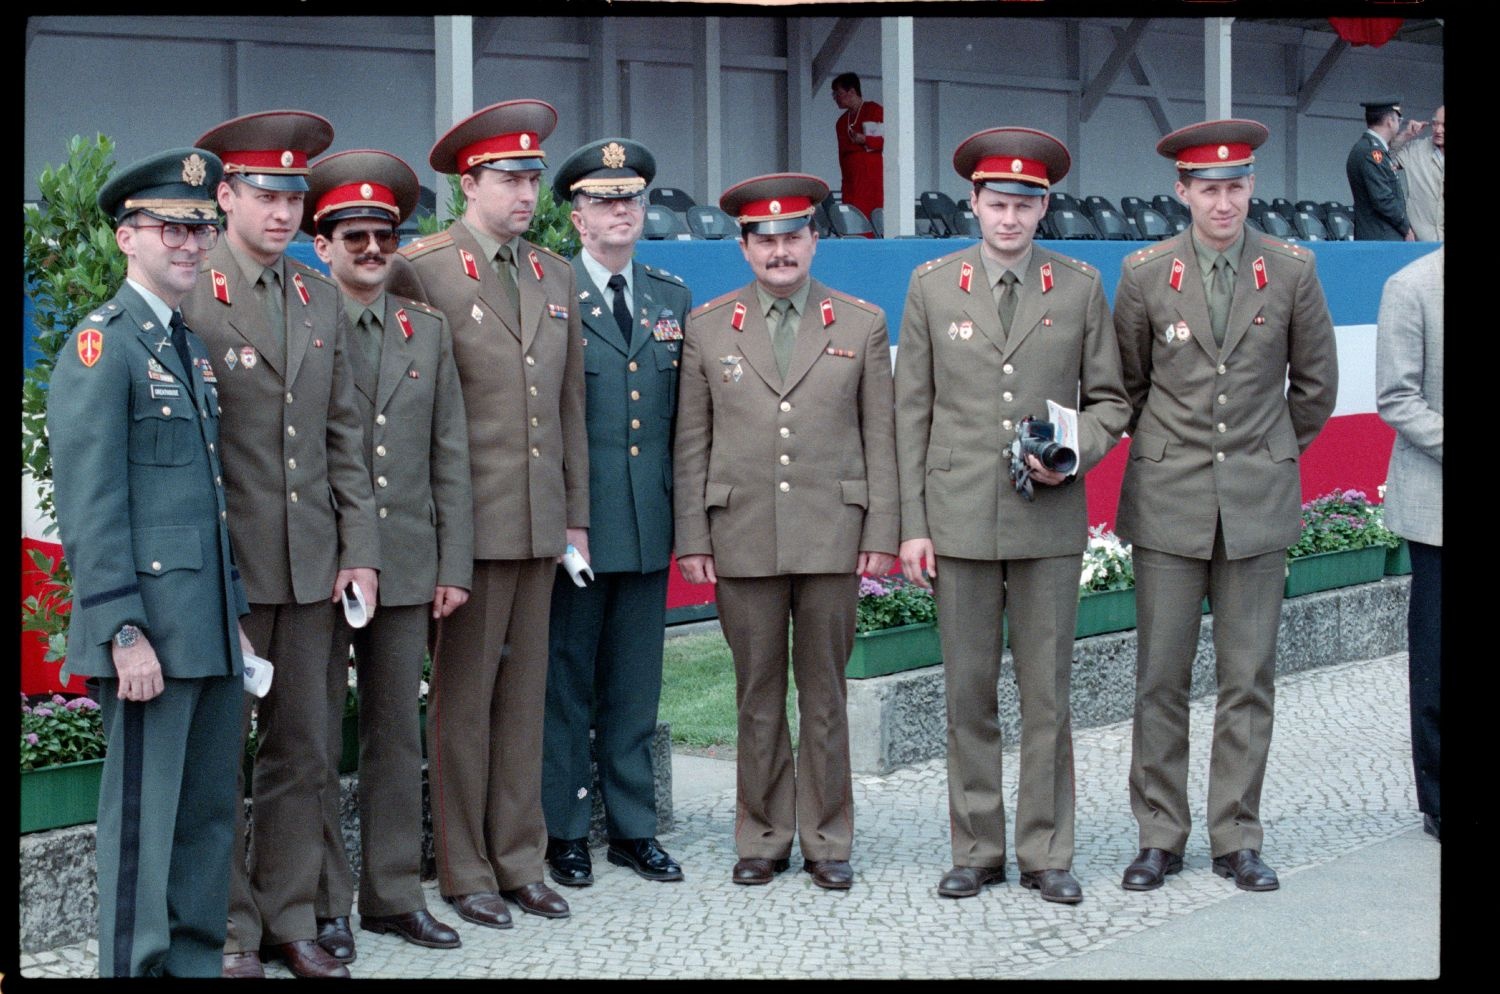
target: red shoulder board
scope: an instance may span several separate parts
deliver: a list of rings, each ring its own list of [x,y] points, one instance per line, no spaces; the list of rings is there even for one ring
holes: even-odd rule
[[[395,313],[395,317],[402,330],[405,339],[410,339],[413,334],[413,329],[405,308],[400,308]]]
[[[1253,264],[1253,271],[1257,290],[1263,290],[1268,284],[1268,279],[1265,260],[1263,256],[1256,258]]]
[[[966,262],[961,265],[958,283],[960,289],[966,293],[970,292],[971,283],[974,270],[970,263]]]
[[[1054,281],[1051,262],[1045,264],[1040,268],[1041,286],[1042,293],[1047,293],[1054,287]]]
[[[77,349],[80,360],[85,367],[93,367],[102,355],[102,334],[98,329],[88,328],[79,333],[76,342]]]
[[[742,331],[747,310],[743,302],[736,302],[733,311],[731,321],[731,327],[737,332]]]
[[[540,282],[544,277],[544,272],[536,252],[532,250],[528,257],[536,279]]]
[[[825,328],[835,322],[835,315],[832,298],[826,298],[820,302],[820,310],[822,323]]]
[[[230,305],[230,299],[227,284],[227,277],[221,272],[215,269],[211,269],[211,273],[214,297],[220,302],[226,305]]]
[[[303,305],[306,306],[310,304],[310,296],[305,286],[299,273],[294,273],[292,279],[294,286]]]
[[[465,273],[472,279],[477,280],[481,279],[478,269],[476,260],[473,254],[464,249],[460,249],[459,253]]]
[[[1181,287],[1185,271],[1185,266],[1181,259],[1174,257],[1172,261],[1169,279],[1169,284],[1174,291],[1181,292]]]

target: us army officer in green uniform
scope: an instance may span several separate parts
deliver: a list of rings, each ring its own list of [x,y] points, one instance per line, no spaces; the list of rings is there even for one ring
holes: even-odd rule
[[[1274,890],[1278,877],[1259,856],[1263,835],[1258,809],[1273,725],[1275,650],[1284,585],[1285,550],[1298,536],[1300,521],[1299,459],[1335,408],[1338,369],[1333,326],[1310,251],[1246,229],[1245,218],[1254,188],[1253,151],[1268,137],[1265,125],[1244,119],[1195,124],[1162,138],[1156,150],[1178,166],[1177,194],[1191,210],[1189,231],[1125,258],[1115,298],[1114,318],[1130,405],[1131,447],[1120,498],[1117,531],[1133,545],[1139,624],[1135,714],[1129,787],[1141,848],[1121,880],[1125,890],[1153,890],[1180,869],[1191,822],[1187,800],[1188,696],[1205,595],[1211,604],[1218,690],[1208,782],[1208,831],[1214,871],[1250,891]]]
[[[416,206],[419,190],[417,176],[402,159],[378,150],[353,150],[326,157],[312,165],[302,224],[341,290],[353,331],[348,351],[363,425],[364,451],[375,495],[383,564],[380,611],[357,631],[340,617],[334,634],[331,666],[341,674],[347,668],[352,641],[357,665],[359,710],[360,928],[372,932],[392,932],[419,946],[451,949],[461,944],[457,933],[427,912],[420,885],[422,838],[422,754],[417,701],[430,619],[446,617],[467,600],[472,571],[472,505],[464,408],[446,318],[426,305],[386,293],[386,282],[398,241],[396,230]],[[324,870],[317,901],[320,945],[336,958],[349,963],[356,953],[348,921],[353,885],[339,824],[338,766],[346,688],[341,680],[329,679],[327,780],[323,794]]]
[[[98,194],[100,209],[117,220],[116,243],[127,258],[127,284],[72,334],[57,360],[47,405],[59,532],[75,582],[65,674],[98,678],[107,745],[98,816],[99,971],[101,976],[218,976],[225,927],[240,748],[242,649],[250,651],[236,620],[249,611],[231,550],[217,444],[219,421],[216,378],[202,341],[184,328],[178,306],[197,278],[197,262],[218,240],[213,195],[223,168],[211,152],[187,147],[160,153],[117,172]]]
[[[348,319],[336,285],[318,271],[285,258],[284,252],[302,220],[308,158],[329,147],[333,132],[329,121],[305,111],[272,111],[236,118],[213,128],[197,142],[224,157],[226,180],[219,185],[217,202],[228,218],[224,241],[200,263],[200,280],[184,302],[184,314],[207,343],[224,401],[223,441],[230,527],[252,608],[245,629],[275,667],[275,682],[258,707],[259,745],[254,768],[254,830],[248,867],[235,860],[224,968],[228,976],[261,976],[260,949],[284,959],[297,976],[347,976],[346,968],[317,947],[314,903],[321,866],[321,793],[323,788],[328,680],[344,681],[347,673],[328,664],[337,600],[350,583],[357,583],[372,606],[377,599],[378,534],[369,474],[362,455],[362,429],[348,357]]]
[[[1084,475],[1120,438],[1128,413],[1102,280],[1096,269],[1033,244],[1050,190],[1070,170],[1070,155],[1055,137],[1029,128],[1007,127],[978,132],[954,150],[954,168],[972,187],[972,202],[984,236],[979,244],[918,268],[912,275],[898,343],[895,394],[902,515],[901,559],[906,577],[925,587],[924,564],[934,573],[947,698],[949,805],[953,867],[940,879],[938,894],[961,899],[1005,878],[1006,835],[997,693],[1002,645],[1002,614],[1008,616],[1022,721],[1014,840],[1022,884],[1052,902],[1077,903],[1082,889],[1072,875],[1074,796],[1069,690],[1082,553],[1088,540]],[[1047,421],[1048,401],[1077,410],[1077,473],[1046,469],[1030,455],[1031,501],[1011,479],[1011,448],[1027,416]]]
[[[667,583],[672,543],[672,441],[683,322],[691,308],[691,293],[681,279],[631,260],[644,226],[645,189],[655,174],[655,158],[643,145],[620,137],[592,141],[569,155],[552,182],[558,201],[570,201],[583,248],[572,260],[583,332],[589,465],[591,582],[582,589],[560,568],[553,586],[544,742],[543,802],[549,834],[547,858],[554,881],[578,887],[593,882],[587,840],[592,806],[589,731],[593,727],[609,839],[608,860],[651,880],[681,880],[681,867],[659,846],[651,749],[659,702]]]

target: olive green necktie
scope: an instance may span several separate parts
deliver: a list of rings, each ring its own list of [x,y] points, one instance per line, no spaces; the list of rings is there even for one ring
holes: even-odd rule
[[[279,341],[284,339],[285,333],[284,302],[281,290],[279,274],[274,267],[265,267],[257,284],[261,290],[268,320]]]
[[[381,358],[381,330],[375,321],[372,309],[366,308],[361,314],[356,325],[359,335],[360,343],[363,353],[370,365],[372,371],[378,374]]]
[[[1221,253],[1214,261],[1208,299],[1212,332],[1216,345],[1222,346],[1226,335],[1227,323],[1232,296],[1232,271],[1226,257]]]
[[[791,302],[785,298],[779,298],[773,302],[773,309],[775,313],[772,331],[772,344],[778,370],[784,381],[795,345],[796,335],[795,326],[790,316]]]
[[[1016,312],[1018,291],[1017,287],[1018,279],[1012,271],[1006,270],[1000,278],[1001,290],[998,306],[998,314],[1001,322],[1003,334],[1008,338],[1009,332]]]
[[[519,327],[519,296],[517,283],[512,267],[513,253],[510,245],[503,245],[497,251],[494,263],[494,268],[505,289],[511,311],[509,315],[514,323]]]

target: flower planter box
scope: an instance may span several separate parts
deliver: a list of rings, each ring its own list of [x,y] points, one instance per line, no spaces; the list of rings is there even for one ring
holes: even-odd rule
[[[1120,590],[1084,592],[1079,601],[1075,634],[1079,638],[1132,629],[1136,627],[1136,601],[1134,588]]]
[[[97,819],[99,795],[104,759],[93,759],[21,772],[20,832],[24,834],[92,822]]]
[[[1288,559],[1285,596],[1294,597],[1313,592],[1378,581],[1385,574],[1386,548],[1381,545],[1368,548],[1316,554]]]
[[[846,677],[855,679],[873,677],[937,664],[941,662],[940,642],[936,625],[931,623],[921,623],[872,632],[856,634],[854,647],[846,668]]]
[[[1386,550],[1384,576],[1397,576],[1410,575],[1412,571],[1409,543],[1404,537],[1396,548]]]

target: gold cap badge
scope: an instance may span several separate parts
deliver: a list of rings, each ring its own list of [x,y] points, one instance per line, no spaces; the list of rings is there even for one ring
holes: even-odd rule
[[[359,189],[360,196],[365,199],[370,199],[373,195],[373,187],[368,183],[362,183]]]
[[[206,161],[195,152],[182,161],[182,181],[191,186],[199,186],[203,184],[206,178]]]
[[[1219,159],[1223,160],[1228,158],[1229,151],[1226,145],[1221,145],[1217,146],[1216,154]]]
[[[519,144],[522,149],[529,149],[531,146],[530,134],[522,133],[519,139]]]
[[[626,162],[626,152],[623,146],[616,142],[612,142],[603,147],[601,155],[603,165],[608,168],[621,168]]]
[[[291,167],[295,160],[294,152],[287,150],[282,152],[280,159],[281,165],[284,167]]]
[[[782,210],[782,206],[779,200],[772,200],[770,203],[768,208],[771,214],[775,215],[780,214]]]
[[[1011,171],[1015,173],[1020,173],[1023,169],[1023,163],[1021,159],[1017,158],[1012,160],[1011,167]]]

